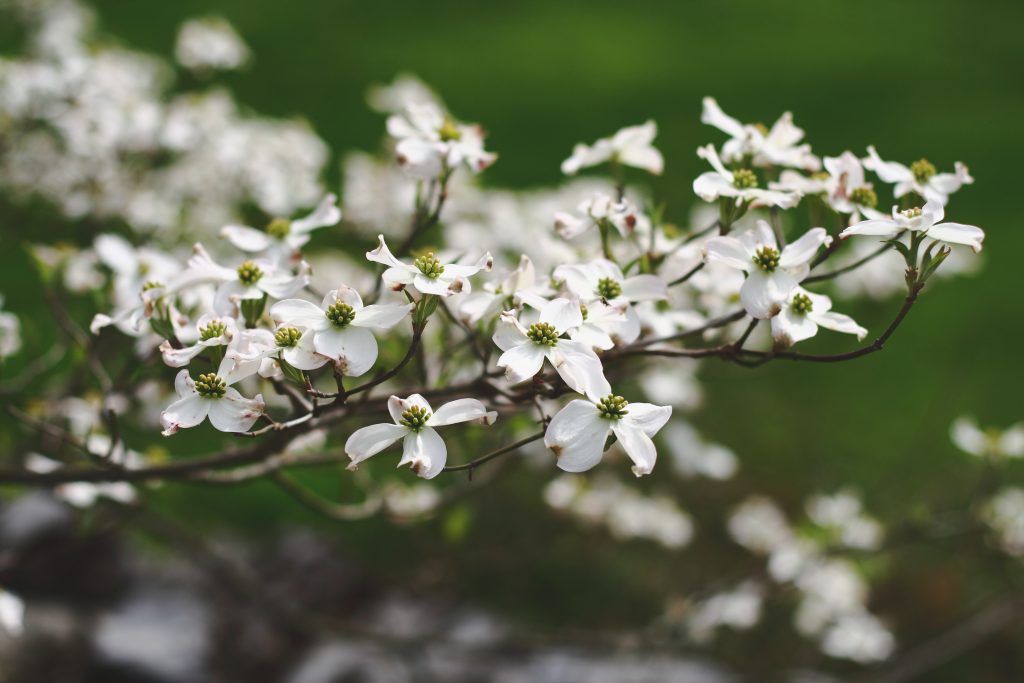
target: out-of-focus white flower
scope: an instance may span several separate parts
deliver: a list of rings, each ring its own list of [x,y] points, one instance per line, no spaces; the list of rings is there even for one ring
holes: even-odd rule
[[[731,171],[724,166],[713,145],[708,145],[697,149],[698,156],[708,161],[714,170],[703,173],[693,181],[693,189],[696,195],[708,202],[714,202],[721,197],[734,199],[737,206],[745,203],[752,207],[767,206],[777,206],[784,209],[792,208],[799,203],[801,196],[798,192],[766,189],[759,188],[757,178],[753,171],[746,169]]]
[[[133,503],[138,499],[134,486],[126,482],[68,482],[54,487],[54,493],[57,497],[74,506],[82,509],[92,507],[99,498],[106,498],[126,505]],[[29,453],[25,461],[25,468],[31,472],[44,473],[55,471],[61,468],[61,463],[37,453]]]
[[[605,450],[605,444],[610,433],[615,435],[619,443],[633,463],[632,471],[637,476],[649,474],[653,469],[658,455],[652,438],[671,417],[672,407],[643,403],[629,403],[619,396],[610,393],[602,397],[590,396],[587,400],[577,399],[570,402],[558,412],[547,426],[544,439],[545,445],[555,453],[557,467],[568,472],[581,472],[591,469],[599,463]]]
[[[724,112],[713,97],[704,97],[701,122],[715,127],[732,137],[723,145],[722,158],[729,163],[738,162],[749,156],[755,166],[784,166],[813,171],[820,169],[822,163],[812,152],[808,143],[799,144],[805,132],[793,124],[791,112],[785,112],[768,131],[763,125],[743,124]]]
[[[396,485],[389,487],[385,496],[385,505],[390,513],[398,517],[413,517],[426,514],[436,509],[441,502],[441,495],[433,485],[419,483],[410,486]]]
[[[179,64],[193,71],[218,70],[232,70],[244,65],[250,58],[249,49],[228,21],[218,17],[207,17],[187,21],[180,26],[175,47],[175,57]]]
[[[407,105],[402,112],[389,117],[387,121],[388,133],[397,140],[395,153],[399,166],[412,177],[425,180],[437,178],[462,164],[477,174],[497,161],[497,155],[484,149],[484,131],[480,126],[457,123],[434,102],[414,102]]]
[[[1016,487],[1006,487],[988,500],[982,507],[980,511],[981,519],[995,531],[999,544],[1006,553],[1016,557],[1024,557],[1024,488]]]
[[[965,184],[971,184],[975,181],[964,164],[955,162],[955,173],[938,173],[934,165],[925,159],[920,159],[908,167],[896,162],[890,162],[882,160],[873,146],[868,146],[868,156],[863,161],[864,167],[875,172],[885,182],[895,184],[894,195],[897,199],[913,191],[924,198],[926,202],[934,202],[943,205],[948,204],[949,195],[957,191]]]
[[[711,641],[720,627],[727,627],[737,630],[748,630],[760,621],[764,596],[764,587],[754,581],[745,581],[730,590],[718,593],[693,606],[686,619],[687,632],[693,641],[703,644]]]
[[[355,469],[360,463],[385,449],[399,440],[403,439],[403,455],[398,466],[408,464],[417,475],[428,480],[440,474],[446,464],[447,452],[445,444],[434,428],[463,422],[474,421],[484,425],[493,424],[497,417],[496,411],[488,411],[480,401],[468,398],[456,400],[443,405],[434,413],[428,402],[418,393],[403,399],[396,396],[389,397],[388,408],[394,424],[381,423],[361,428],[352,433],[346,442],[345,449],[351,460],[349,469]]]
[[[993,429],[981,430],[974,419],[966,416],[961,416],[952,423],[950,433],[953,443],[964,452],[980,457],[1007,458],[1017,458],[1024,457],[1024,423],[1019,423],[1004,430]]]
[[[813,228],[780,251],[773,232],[766,221],[759,220],[755,228],[736,237],[729,235],[713,237],[705,243],[706,261],[718,261],[749,274],[740,289],[740,297],[744,307],[751,316],[761,319],[770,318],[780,313],[784,304],[799,282],[806,277],[810,269],[809,265],[820,246],[829,244],[831,240],[824,228]]]
[[[342,214],[337,205],[337,196],[328,193],[313,212],[303,218],[292,220],[277,218],[270,222],[265,231],[242,225],[229,225],[222,228],[220,234],[240,250],[256,254],[266,252],[274,260],[283,265],[296,260],[302,247],[310,240],[312,231],[318,228],[335,225],[341,220]]]
[[[840,239],[855,235],[865,235],[891,238],[904,231],[919,232],[932,239],[956,245],[965,245],[971,247],[976,253],[981,251],[985,235],[983,230],[975,226],[949,222],[942,223],[944,216],[944,207],[940,202],[930,201],[922,208],[912,208],[900,211],[897,206],[893,205],[891,218],[887,217],[862,221],[847,228],[840,233]]]
[[[657,125],[653,120],[646,123],[621,129],[610,138],[601,138],[592,145],[579,143],[574,147],[572,155],[561,164],[561,171],[567,175],[575,175],[579,170],[608,162],[639,168],[659,176],[663,170],[664,162],[662,155],[652,144],[657,132]]]
[[[693,426],[680,420],[675,420],[668,426],[664,440],[671,453],[675,470],[685,477],[703,476],[714,480],[725,480],[731,478],[739,468],[738,460],[732,451],[721,445],[705,441]]]
[[[367,90],[366,99],[370,108],[380,113],[393,114],[401,111],[412,104],[432,103],[440,107],[441,101],[437,94],[415,75],[407,73],[399,73],[390,84],[374,84]]]
[[[872,185],[865,180],[864,168],[859,158],[848,150],[838,157],[824,157],[825,173],[816,173],[810,177],[806,177],[796,171],[784,170],[777,181],[769,183],[769,189],[798,192],[803,195],[821,194],[832,209],[839,213],[848,215],[854,218],[862,215],[866,218],[877,218],[885,216],[876,210],[878,199]]]
[[[22,345],[20,319],[13,313],[2,310],[4,303],[4,297],[0,293],[0,361],[18,352]]]
[[[762,496],[753,496],[742,503],[730,514],[727,525],[729,533],[738,544],[754,552],[761,554],[768,554],[778,547],[788,543],[792,537],[792,532],[782,510],[771,500]]]
[[[17,596],[0,588],[0,625],[12,636],[17,637],[23,634],[24,628],[23,624],[25,608],[24,602]]]
[[[258,394],[252,399],[245,398],[231,385],[257,371],[259,362],[242,362],[228,354],[221,362],[216,373],[201,374],[196,381],[192,379],[188,370],[181,370],[174,381],[178,399],[160,414],[164,436],[174,435],[180,428],[194,427],[209,417],[211,424],[221,432],[247,432],[264,412],[265,406],[262,396]]]
[[[389,250],[383,236],[378,235],[379,247],[365,254],[368,260],[388,266],[382,275],[384,281],[393,291],[400,291],[410,284],[423,294],[432,294],[445,297],[461,292],[468,293],[472,290],[469,278],[481,271],[489,271],[493,264],[493,258],[488,251],[474,265],[466,265],[451,263],[443,264],[431,253],[416,258],[411,265],[397,259]]]
[[[636,232],[645,232],[650,230],[650,220],[627,198],[617,199],[605,193],[597,193],[577,206],[577,214],[558,212],[554,214],[554,226],[557,233],[564,239],[571,239],[593,228],[600,228],[603,223],[610,224],[624,238],[628,238]]]
[[[489,319],[503,310],[525,302],[539,309],[553,293],[546,280],[538,281],[534,264],[528,256],[522,255],[517,267],[497,282],[485,282],[481,290],[475,291],[461,298],[457,305],[458,316],[468,324],[474,325],[484,319]]]
[[[355,290],[344,285],[327,293],[320,306],[301,299],[287,299],[274,304],[270,310],[271,317],[280,324],[274,339],[284,358],[292,366],[302,370],[310,370],[323,366],[329,358],[341,372],[350,376],[359,376],[368,371],[376,361],[378,354],[378,344],[370,329],[387,330],[401,322],[413,309],[413,304],[376,304],[364,306],[361,298]]]
[[[774,340],[779,343],[788,346],[815,336],[820,326],[837,332],[856,335],[858,340],[862,340],[867,334],[867,330],[858,324],[849,316],[831,311],[832,302],[830,298],[824,295],[812,293],[799,286],[793,288],[780,313],[771,319],[771,329]]]
[[[514,311],[507,311],[500,316],[492,339],[503,352],[497,362],[498,367],[504,368],[509,382],[516,383],[525,381],[538,374],[546,358],[570,388],[579,393],[601,396],[610,393],[610,386],[604,376],[602,364],[589,345],[563,337],[567,332],[582,325],[583,319],[579,303],[559,298],[545,304],[540,313],[539,321],[526,328],[519,322]]]
[[[878,548],[883,538],[883,529],[878,521],[864,513],[860,499],[849,491],[840,491],[831,495],[818,494],[808,500],[806,507],[809,518],[818,525],[834,531],[838,534],[837,540],[846,547],[868,550]]]
[[[882,661],[888,658],[895,649],[896,642],[893,635],[878,618],[865,611],[861,611],[841,615],[825,632],[821,639],[822,652],[832,657],[847,659],[866,664]]]

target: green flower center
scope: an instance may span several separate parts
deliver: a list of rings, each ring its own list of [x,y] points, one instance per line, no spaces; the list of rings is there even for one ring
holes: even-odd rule
[[[793,298],[790,306],[792,311],[798,314],[805,315],[813,310],[813,303],[809,296],[798,292]]]
[[[274,336],[276,345],[280,348],[292,348],[298,343],[302,335],[302,331],[294,327],[283,327],[276,331]]]
[[[752,260],[759,267],[763,270],[769,273],[774,272],[779,266],[780,253],[778,249],[768,246],[762,246],[756,252]]]
[[[924,184],[934,176],[937,172],[936,167],[926,159],[921,159],[911,164],[910,169],[915,179],[919,183]]]
[[[909,218],[914,218],[922,216],[922,209],[918,207],[914,207],[905,210],[901,212],[904,217]]]
[[[207,324],[207,325],[200,329],[200,340],[205,341],[222,336],[226,330],[226,325],[222,322],[218,320],[214,320]]]
[[[445,142],[461,140],[462,134],[452,119],[446,117],[444,122],[438,132],[441,140]]]
[[[426,409],[420,406],[411,406],[402,413],[401,419],[400,423],[414,432],[420,432],[426,425],[432,414]]]
[[[438,260],[433,252],[428,253],[416,258],[413,264],[422,274],[431,279],[437,279],[444,271],[444,267]]]
[[[195,388],[201,397],[206,398],[218,398],[223,397],[226,392],[226,382],[215,373],[206,373],[199,376],[195,382]]]
[[[249,286],[256,284],[262,277],[264,273],[254,262],[247,260],[240,265],[237,270],[237,274],[240,282]]]
[[[734,177],[733,184],[737,189],[750,189],[758,187],[758,181],[754,172],[748,169],[740,169],[733,172]]]
[[[530,326],[527,331],[527,337],[537,345],[555,347],[558,342],[558,332],[551,323],[540,322]]]
[[[346,328],[354,319],[356,314],[352,306],[343,302],[335,302],[329,306],[325,314],[328,320],[337,328]]]
[[[597,291],[600,296],[605,299],[613,299],[621,295],[622,291],[621,285],[613,279],[608,277],[599,279],[597,286]]]
[[[877,206],[878,200],[876,192],[870,187],[865,186],[856,188],[850,192],[849,198],[854,204],[873,209]]]
[[[273,219],[267,226],[266,231],[270,236],[281,241],[290,233],[291,223],[288,219],[278,217]]]
[[[620,420],[629,413],[625,408],[630,404],[621,396],[610,394],[598,402],[597,407],[602,418],[612,420]]]
[[[142,291],[145,292],[150,290],[164,287],[164,283],[157,281],[146,281],[142,287]]]
[[[586,321],[588,317],[588,308],[585,304],[581,303],[580,307],[582,318],[585,322]]]

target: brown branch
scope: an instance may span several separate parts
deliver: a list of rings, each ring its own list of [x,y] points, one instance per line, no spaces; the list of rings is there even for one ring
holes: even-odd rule
[[[513,443],[505,446],[473,460],[467,463],[459,465],[450,465],[443,468],[443,472],[465,471],[469,471],[471,476],[475,468],[495,458],[518,449],[543,437],[545,433],[543,430],[537,433]]]

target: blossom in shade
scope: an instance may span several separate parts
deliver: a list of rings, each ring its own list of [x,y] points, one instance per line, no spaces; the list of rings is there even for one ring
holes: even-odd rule
[[[592,145],[580,143],[574,147],[572,155],[561,164],[561,171],[567,175],[573,175],[582,169],[608,162],[639,168],[660,176],[665,162],[660,152],[652,144],[657,132],[657,125],[653,120],[646,123],[621,129],[610,138],[601,138]]]
[[[442,264],[433,253],[427,253],[416,258],[412,264],[402,262],[391,253],[382,235],[378,235],[379,247],[365,254],[368,260],[388,266],[382,275],[384,281],[392,290],[399,291],[410,285],[423,294],[432,294],[445,297],[461,292],[468,293],[472,290],[469,278],[481,271],[489,271],[493,264],[493,257],[487,252],[474,264],[470,265],[450,263]]]
[[[944,205],[948,202],[949,196],[960,189],[963,185],[972,184],[974,180],[965,165],[957,161],[954,166],[954,173],[938,173],[936,167],[926,159],[920,159],[908,167],[900,163],[882,160],[873,146],[868,146],[868,156],[863,161],[864,167],[876,173],[881,180],[894,185],[894,197],[899,198],[914,191],[927,202],[934,202]]]
[[[831,311],[832,301],[827,296],[810,292],[797,285],[791,292],[778,315],[771,318],[771,330],[774,340],[779,343],[788,346],[816,335],[819,327],[854,335],[861,341],[866,335],[868,330],[858,324],[849,316]]]
[[[258,254],[266,252],[271,259],[282,264],[286,264],[297,256],[302,247],[310,241],[312,230],[337,224],[341,219],[342,214],[337,205],[337,195],[327,194],[313,212],[302,218],[291,220],[283,218],[274,218],[263,231],[244,225],[227,225],[221,229],[220,235],[242,251]]]
[[[484,131],[480,126],[457,123],[434,102],[422,101],[408,103],[402,111],[389,117],[387,121],[387,132],[397,140],[395,155],[400,167],[409,175],[418,179],[434,179],[462,164],[475,173],[482,171],[496,161],[497,155],[484,149]]]
[[[697,149],[698,156],[708,161],[714,169],[703,173],[693,181],[693,191],[705,201],[712,202],[722,198],[734,199],[737,205],[746,203],[752,206],[777,206],[784,209],[791,208],[799,203],[801,196],[798,192],[766,189],[759,188],[759,181],[755,173],[748,169],[729,170],[724,165],[713,145],[708,145]]]
[[[223,432],[247,432],[264,411],[265,405],[262,396],[258,394],[252,399],[245,398],[231,385],[255,372],[258,368],[259,363],[241,362],[229,354],[221,362],[216,373],[204,373],[193,379],[187,370],[181,370],[175,379],[175,388],[178,398],[160,416],[164,436],[174,435],[181,428],[195,427],[207,418],[216,429]]]

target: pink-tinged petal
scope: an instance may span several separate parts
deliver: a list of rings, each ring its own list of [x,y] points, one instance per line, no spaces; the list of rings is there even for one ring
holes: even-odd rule
[[[632,471],[637,477],[649,474],[653,470],[657,457],[655,445],[651,439],[644,431],[629,423],[624,420],[611,420],[611,429],[629,458],[633,461]]]
[[[753,268],[741,287],[740,294],[741,301],[748,314],[755,318],[766,319],[778,314],[797,282],[790,274],[780,269],[768,275],[758,268]]]
[[[348,469],[355,469],[356,465],[389,447],[405,436],[409,431],[406,427],[395,424],[388,424],[382,423],[361,428],[352,433],[346,441],[345,450],[351,461]]]
[[[976,226],[954,223],[942,223],[932,226],[927,232],[927,236],[944,242],[969,246],[977,253],[981,251],[985,237],[984,231]]]
[[[622,283],[622,297],[631,302],[667,300],[667,287],[665,282],[660,278],[654,275],[645,274],[635,276],[625,279]]]
[[[739,270],[748,271],[754,267],[751,254],[746,246],[739,240],[731,236],[717,236],[709,239],[704,246],[705,261],[709,262],[718,261]]]
[[[335,225],[341,220],[342,212],[337,206],[337,195],[328,193],[312,213],[303,218],[292,221],[290,227],[291,233],[307,233],[313,229]]]
[[[855,335],[858,340],[863,340],[866,336],[868,331],[849,316],[835,312],[827,311],[822,312],[813,311],[808,316],[815,322],[822,327],[838,332]]]
[[[514,384],[530,379],[540,371],[545,357],[545,348],[528,341],[505,351],[498,359],[497,366],[505,369],[506,378]]]
[[[294,325],[314,329],[325,326],[326,318],[324,310],[311,302],[299,299],[286,299],[273,304],[270,308],[271,318],[282,325]]]
[[[221,237],[228,240],[234,246],[242,251],[251,252],[261,252],[269,248],[272,243],[272,238],[266,233],[245,225],[229,225],[222,228],[220,232]]]
[[[169,436],[175,433],[181,428],[189,428],[200,424],[208,415],[212,401],[202,397],[197,393],[192,393],[174,402],[165,410],[160,415],[163,436]]]
[[[546,430],[544,438],[545,446],[553,452],[556,457],[556,465],[565,472],[581,472],[591,469],[599,463],[602,457],[609,429],[609,421],[602,419],[596,406],[589,401],[577,399],[570,402],[553,417]]]
[[[404,439],[403,454],[399,466],[408,464],[416,475],[425,479],[431,479],[441,473],[446,463],[447,451],[445,443],[435,430],[430,427],[425,427],[422,431],[415,433],[407,433]]]
[[[485,425],[493,424],[498,414],[494,411],[488,411],[483,403],[476,399],[464,398],[452,401],[440,407],[431,417],[428,421],[428,426],[436,427],[476,420]]]
[[[809,230],[798,239],[788,245],[783,249],[780,258],[779,267],[789,269],[804,265],[812,260],[820,247],[828,242],[830,238],[824,228],[817,227]]]
[[[558,298],[549,302],[541,309],[539,319],[540,323],[547,323],[553,326],[561,334],[582,324],[583,318],[579,302],[563,298]]]
[[[191,395],[196,394],[194,382],[187,370],[182,370],[176,375],[175,382],[175,390],[178,397],[183,398]]]
[[[359,310],[351,324],[359,327],[379,329],[383,330],[392,328],[406,318],[414,308],[414,304],[373,304]]]
[[[265,406],[261,394],[252,399],[245,398],[234,389],[228,386],[225,395],[217,399],[203,399],[210,403],[209,412],[209,418],[212,425],[220,431],[232,433],[248,431],[264,412]]]
[[[366,373],[374,364],[378,356],[378,345],[372,333],[365,328],[349,327],[342,329],[331,328],[314,333],[314,351],[334,360],[337,366],[343,374],[356,377]]]

